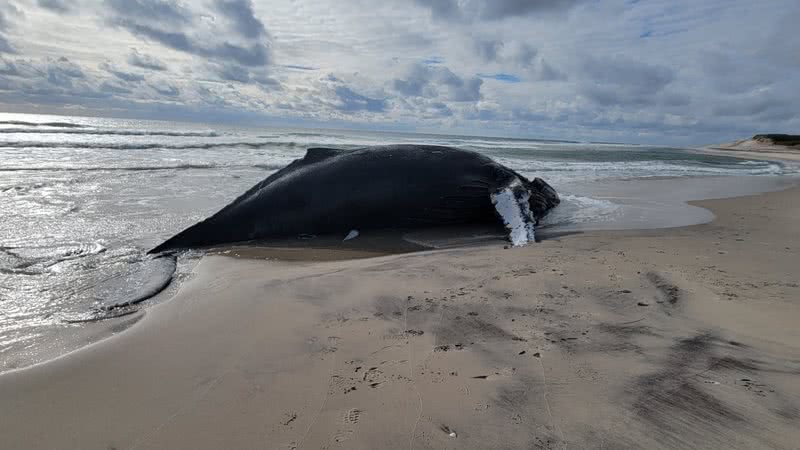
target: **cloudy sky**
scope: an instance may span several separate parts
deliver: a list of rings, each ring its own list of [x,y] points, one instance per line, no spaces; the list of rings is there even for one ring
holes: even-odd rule
[[[759,132],[800,132],[800,0],[337,0],[0,0],[0,109],[9,112],[35,112],[234,123],[336,127],[681,144],[698,144],[725,141]]]

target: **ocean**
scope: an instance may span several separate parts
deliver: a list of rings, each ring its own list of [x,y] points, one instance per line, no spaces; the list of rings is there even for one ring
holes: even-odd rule
[[[307,147],[322,146],[348,148],[391,143],[418,143],[454,146],[480,152],[530,177],[541,176],[558,191],[564,201],[544,222],[543,227],[558,231],[684,225],[710,219],[702,214],[677,214],[666,206],[701,197],[733,195],[730,183],[702,184],[703,196],[697,180],[747,179],[753,182],[737,183],[736,195],[774,187],[774,178],[795,174],[797,170],[782,163],[713,156],[676,148],[592,142],[311,129],[254,128],[151,121],[15,114],[0,114],[0,355],[0,371],[13,365],[7,362],[12,356],[32,352],[53,329],[80,326],[75,323],[96,318],[109,297],[120,298],[155,281],[172,268],[151,264],[141,267],[145,251],[177,232],[215,212],[257,182],[305,153]],[[681,176],[685,183],[657,184]],[[188,269],[179,262],[178,277],[185,276]]]

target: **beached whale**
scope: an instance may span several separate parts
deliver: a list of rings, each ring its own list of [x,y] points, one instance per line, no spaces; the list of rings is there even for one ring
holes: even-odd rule
[[[534,227],[560,200],[555,190],[538,177],[531,181],[518,173],[478,153],[449,147],[420,145],[390,145],[347,150],[311,147],[304,156],[260,182],[214,215],[186,229],[153,249],[149,253],[208,246],[252,240],[310,235],[336,235],[354,237],[354,230],[401,229],[480,223],[504,224],[513,245],[522,245],[534,240]]]

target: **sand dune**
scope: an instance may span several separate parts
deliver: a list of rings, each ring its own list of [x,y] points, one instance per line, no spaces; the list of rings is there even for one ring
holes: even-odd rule
[[[789,135],[756,135],[751,138],[723,144],[709,146],[704,149],[713,152],[728,152],[732,156],[739,156],[756,159],[770,158],[794,161],[800,160],[800,137]]]

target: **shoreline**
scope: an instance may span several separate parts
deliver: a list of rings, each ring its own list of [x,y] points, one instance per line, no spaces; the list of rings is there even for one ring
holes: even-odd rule
[[[718,146],[708,146],[696,148],[688,148],[688,150],[702,153],[712,155],[728,156],[736,158],[772,161],[778,161],[794,165],[800,162],[800,153],[796,150],[780,146],[766,146],[761,149],[742,149]]]
[[[181,287],[196,276],[190,268],[210,256],[226,256],[237,258],[259,260],[275,260],[288,263],[311,264],[322,262],[337,262],[449,249],[466,249],[496,246],[501,248],[509,244],[501,235],[484,228],[464,227],[457,230],[458,238],[450,237],[446,230],[414,231],[401,236],[388,232],[377,232],[346,242],[334,237],[320,237],[312,241],[290,240],[251,244],[243,244],[207,249],[204,256],[191,258],[183,263],[190,273],[177,273],[168,288],[122,316],[79,323],[64,322],[61,327],[41,337],[39,346],[20,355],[4,356],[0,361],[0,377],[7,373],[47,363],[114,337],[135,325],[155,307],[173,300],[180,292]],[[800,177],[788,176],[698,176],[694,177],[665,177],[652,179],[606,180],[590,183],[587,188],[602,197],[611,193],[625,208],[618,213],[624,216],[608,224],[602,222],[592,223],[587,226],[563,224],[546,225],[538,229],[537,234],[546,240],[555,239],[576,234],[595,233],[622,234],[658,232],[711,223],[716,219],[711,209],[702,206],[703,201],[733,198],[781,191],[800,184]],[[648,201],[630,203],[626,194],[632,199],[643,192],[650,192]],[[658,198],[657,192],[670,192],[670,199]],[[631,186],[620,192],[618,187],[620,181]],[[617,186],[609,191],[607,185]]]
[[[508,250],[493,245],[328,262],[298,263],[207,256],[195,268],[194,278],[182,284],[174,298],[149,308],[135,327],[51,361],[0,375],[0,401],[9,406],[0,412],[0,447],[70,446],[88,448],[109,446],[192,447],[359,448],[394,447],[591,446],[603,441],[608,446],[668,448],[693,446],[790,448],[800,436],[795,425],[800,418],[797,377],[800,372],[800,333],[796,330],[800,275],[790,261],[797,261],[800,239],[797,230],[800,187],[750,196],[690,203],[714,211],[713,222],[678,228],[585,232]]]

